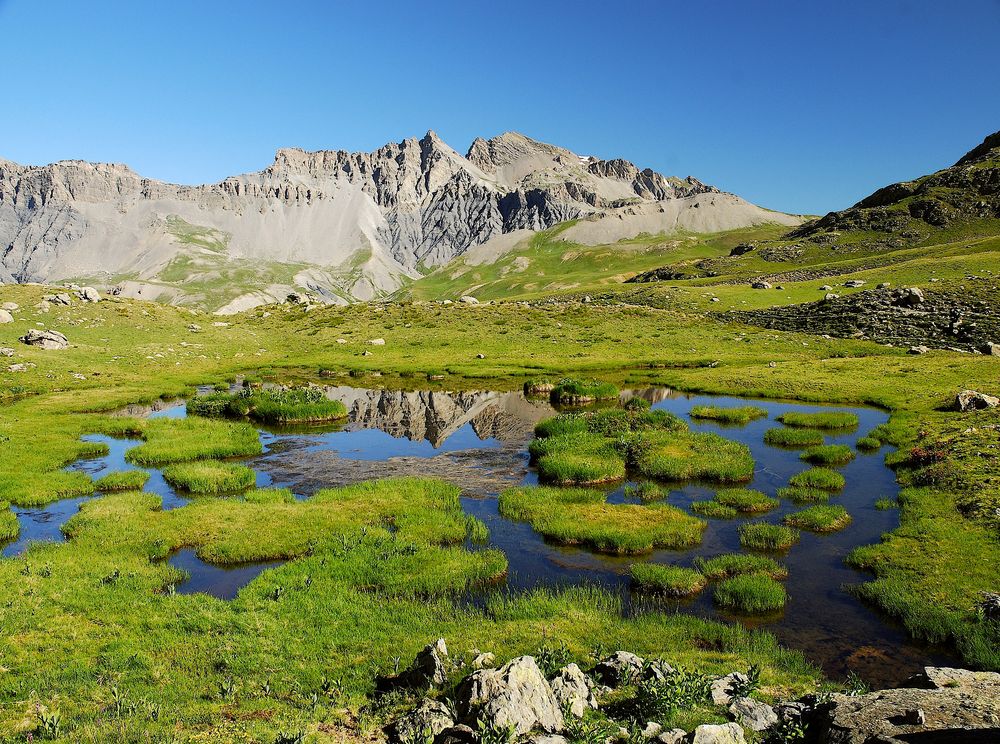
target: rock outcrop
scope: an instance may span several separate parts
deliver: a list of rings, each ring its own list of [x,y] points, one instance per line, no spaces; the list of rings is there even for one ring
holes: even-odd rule
[[[681,215],[713,215],[705,229],[729,228],[786,218],[791,226],[799,220],[763,210],[693,179],[670,178],[625,161],[587,157],[513,133],[475,141],[464,157],[430,131],[424,136],[386,145],[372,152],[280,150],[266,169],[202,186],[180,186],[142,177],[124,165],[68,161],[37,167],[0,160],[0,282],[55,281],[84,275],[105,286],[124,273],[134,277],[113,287],[116,294],[154,300],[218,302],[222,298],[198,295],[197,282],[235,263],[255,269],[259,278],[223,305],[229,312],[266,302],[281,302],[291,292],[309,292],[324,302],[375,298],[493,238],[521,230],[541,230],[570,219],[588,216],[606,224],[600,238],[613,243],[628,218],[645,210],[648,231],[659,213],[668,214],[673,225],[697,225]],[[718,203],[697,200],[718,195]],[[296,269],[266,268],[294,264]]]

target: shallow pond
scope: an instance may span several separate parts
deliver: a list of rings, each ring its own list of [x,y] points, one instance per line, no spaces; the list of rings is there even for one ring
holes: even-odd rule
[[[629,613],[651,608],[739,622],[768,629],[786,645],[801,650],[829,674],[840,678],[853,670],[875,685],[898,683],[925,664],[958,663],[945,652],[912,642],[900,627],[853,597],[843,586],[865,580],[866,576],[845,566],[843,560],[854,546],[877,542],[882,534],[898,526],[897,510],[875,510],[877,498],[897,496],[894,474],[882,464],[885,451],[861,454],[840,469],[848,485],[830,500],[847,508],[854,520],[846,529],[825,536],[804,531],[797,546],[774,556],[789,568],[788,601],[784,611],[760,618],[722,614],[713,604],[711,587],[691,600],[667,600],[633,591],[627,574],[631,563],[645,561],[690,566],[696,557],[741,551],[737,529],[747,519],[709,520],[700,546],[683,551],[659,550],[642,556],[620,557],[548,543],[529,526],[499,517],[496,494],[508,486],[538,482],[528,463],[527,448],[535,423],[556,412],[546,400],[527,399],[519,392],[477,392],[399,391],[328,387],[327,396],[345,402],[350,415],[345,425],[260,430],[265,453],[247,461],[258,473],[257,485],[287,487],[302,499],[319,490],[367,479],[413,475],[441,478],[463,487],[463,509],[485,521],[491,532],[491,544],[505,551],[511,567],[503,591],[592,582],[622,593]],[[660,387],[625,391],[621,397],[640,396],[688,421],[693,431],[713,431],[749,446],[757,465],[752,487],[772,496],[792,475],[809,467],[799,459],[800,451],[772,447],[763,442],[764,431],[776,425],[774,418],[787,411],[810,411],[832,407],[718,396],[683,395]],[[175,587],[179,593],[204,592],[226,600],[274,563],[221,567],[203,563],[191,548],[172,554],[169,563],[188,572],[190,579]],[[16,509],[23,529],[17,541],[3,548],[3,556],[17,555],[33,540],[61,540],[60,528],[85,499],[71,499],[40,509]],[[769,417],[737,427],[690,419],[691,407],[701,404],[732,406],[750,404],[766,409]],[[138,442],[95,436],[86,439],[107,443],[109,455],[72,464],[97,478],[110,471],[130,469],[123,454]],[[828,434],[826,442],[853,445],[857,438],[888,418],[885,412],[867,408],[837,408],[855,413],[861,422],[857,429]],[[714,489],[701,483],[671,485],[668,502],[685,509],[693,501],[711,498]],[[154,468],[144,490],[161,495],[165,509],[182,507],[189,500],[175,492]],[[185,416],[183,402],[149,408],[131,407],[127,415]],[[753,519],[776,523],[787,513],[804,507],[783,501],[779,508]],[[612,502],[625,502],[625,483],[607,488]]]

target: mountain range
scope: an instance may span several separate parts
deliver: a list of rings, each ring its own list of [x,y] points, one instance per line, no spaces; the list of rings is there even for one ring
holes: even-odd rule
[[[624,160],[585,156],[514,133],[474,141],[464,157],[430,132],[368,152],[279,150],[268,168],[207,185],[182,186],[143,177],[124,165],[67,160],[44,166],[23,166],[0,159],[0,282],[76,282],[99,286],[119,295],[179,304],[194,304],[225,313],[284,299],[289,293],[307,291],[323,302],[342,303],[383,298],[476,247],[480,256],[499,257],[535,232],[575,219],[576,239],[584,243],[610,243],[644,234],[720,231],[766,223],[796,226],[802,219],[764,209],[691,178],[667,177]]]

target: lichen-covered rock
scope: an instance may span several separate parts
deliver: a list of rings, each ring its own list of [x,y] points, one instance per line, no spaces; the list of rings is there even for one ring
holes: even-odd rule
[[[737,723],[727,723],[729,724],[713,725],[708,724],[698,726],[688,737],[687,741],[691,744],[745,744],[746,740],[743,729]]]
[[[714,704],[727,706],[731,704],[735,697],[734,693],[736,687],[745,688],[749,683],[749,678],[744,674],[739,672],[735,672],[712,681],[711,688],[711,696]]]
[[[778,723],[778,716],[773,708],[765,703],[748,697],[741,697],[735,699],[728,709],[730,713],[739,724],[745,728],[760,732],[766,730]]]
[[[617,651],[596,665],[594,672],[595,677],[602,683],[614,688],[619,686],[631,680],[638,680],[643,670],[644,660],[640,657],[632,653],[624,651]]]
[[[14,319],[11,313],[4,309],[0,309],[0,324],[4,324],[13,323]]]
[[[68,348],[68,340],[63,334],[56,331],[48,330],[44,330],[30,329],[26,334],[18,339],[25,344],[47,350],[56,350]]]
[[[457,695],[458,711],[462,722],[472,725],[481,719],[492,725],[503,727],[512,726],[517,735],[523,735],[535,729],[557,734],[564,728],[564,719],[557,700],[532,656],[523,656],[514,659],[498,669],[481,670],[474,672],[461,683]]]
[[[431,687],[439,687],[447,683],[447,669],[445,663],[448,653],[447,647],[444,639],[440,638],[434,642],[427,645],[417,654],[413,663],[405,672],[398,677],[398,682],[403,686],[421,689]]]
[[[568,710],[577,717],[583,717],[587,708],[597,709],[597,702],[592,689],[592,684],[576,663],[571,663],[559,671],[551,681],[550,686],[555,697],[562,711]]]
[[[428,738],[434,738],[454,725],[450,711],[443,703],[432,699],[424,699],[415,709],[386,727],[386,733],[390,742],[401,744],[411,744],[424,741]]]
[[[971,390],[965,390],[956,395],[955,407],[958,411],[965,412],[984,409],[1000,407],[1000,398],[994,396]]]

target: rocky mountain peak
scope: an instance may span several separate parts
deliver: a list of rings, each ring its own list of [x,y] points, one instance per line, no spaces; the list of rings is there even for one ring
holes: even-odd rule
[[[1000,150],[1000,130],[986,137],[982,143],[970,151],[955,163],[955,167],[967,165],[991,157],[1000,158],[1000,152],[993,152]]]

